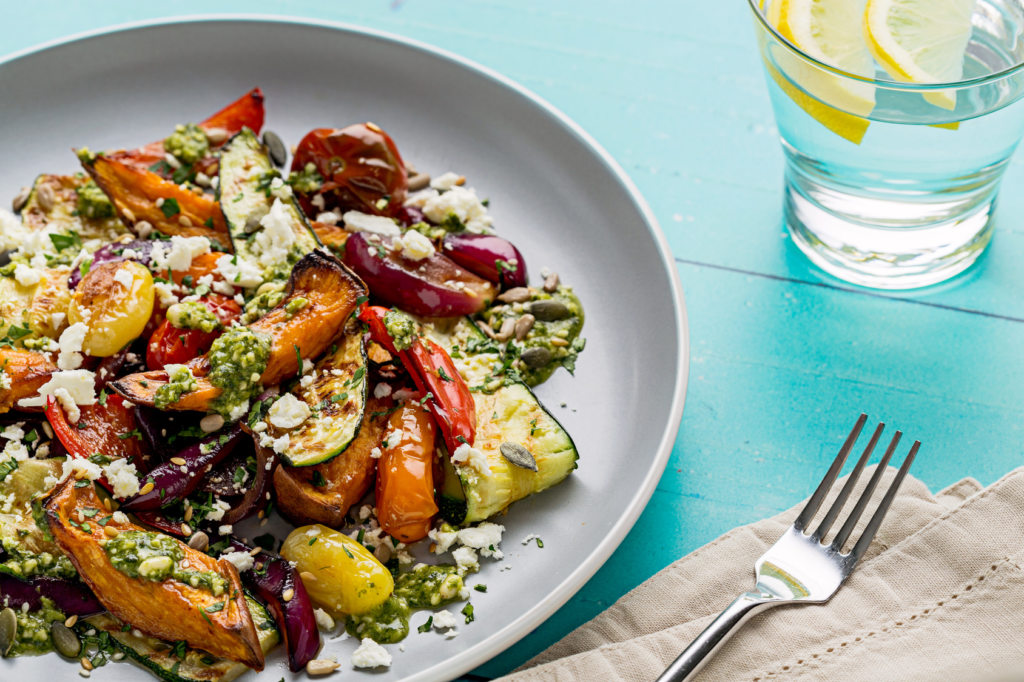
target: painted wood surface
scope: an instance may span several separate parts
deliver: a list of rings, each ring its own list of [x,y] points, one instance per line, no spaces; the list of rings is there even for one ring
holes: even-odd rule
[[[652,206],[672,246],[685,290],[691,325],[691,376],[682,428],[666,473],[634,531],[594,578],[569,603],[531,635],[475,672],[487,677],[505,673],[614,602],[621,595],[679,557],[733,527],[785,509],[809,493],[857,414],[862,410],[925,442],[913,472],[936,490],[970,474],[986,485],[1020,464],[1024,386],[1024,297],[1019,293],[1024,276],[1024,171],[1018,157],[1010,166],[1002,192],[993,247],[975,268],[948,285],[910,294],[879,293],[847,286],[814,269],[787,239],[780,224],[782,159],[745,1],[592,0],[375,0],[358,3],[326,0],[141,3],[122,0],[68,3],[57,0],[3,1],[6,28],[0,35],[0,54],[106,25],[162,16],[224,12],[258,12],[345,21],[403,35],[448,49],[502,72],[546,98],[585,127],[627,170]]]

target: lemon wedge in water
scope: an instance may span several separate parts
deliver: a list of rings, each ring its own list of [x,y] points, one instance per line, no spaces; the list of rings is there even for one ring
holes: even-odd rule
[[[972,29],[971,19],[976,0],[868,0],[863,19],[864,32],[868,46],[873,56],[894,79],[917,83],[953,82],[962,79],[965,53]],[[923,94],[925,99],[936,106],[951,110],[956,107],[956,92],[952,90],[939,90]]]
[[[867,77],[874,76],[875,66],[860,29],[866,0],[770,0],[765,17],[787,40],[801,50],[819,61],[846,72]],[[778,53],[777,68],[768,63],[768,73],[787,95],[811,116],[835,133],[856,144],[860,143],[869,125],[866,116],[874,109],[874,86],[834,74],[815,66],[792,54]]]

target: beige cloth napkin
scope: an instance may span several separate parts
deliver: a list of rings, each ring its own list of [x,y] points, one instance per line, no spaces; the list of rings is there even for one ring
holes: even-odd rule
[[[848,581],[826,605],[779,607],[754,617],[724,645],[697,677],[701,681],[833,680],[880,681],[1024,679],[1024,467],[986,488],[969,477],[933,496],[919,480],[908,476],[873,544]],[[794,520],[803,503],[784,513],[731,531],[664,569],[597,616],[502,680],[518,682],[538,680],[654,680],[700,631],[738,594],[752,588],[753,562]],[[878,500],[895,472],[890,467],[874,497]]]

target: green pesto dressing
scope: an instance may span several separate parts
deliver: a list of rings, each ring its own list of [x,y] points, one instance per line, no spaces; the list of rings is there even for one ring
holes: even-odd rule
[[[182,329],[195,329],[209,333],[221,328],[221,324],[217,317],[211,312],[207,306],[198,301],[174,303],[167,310],[166,317],[175,328]]]
[[[543,349],[548,355],[533,350],[529,356],[535,361],[528,363],[524,360],[517,361],[515,366],[523,380],[532,387],[547,381],[557,368],[563,367],[572,373],[579,354],[584,349],[585,340],[579,336],[585,322],[582,304],[571,288],[562,286],[552,293],[538,291],[529,302],[494,306],[483,313],[484,321],[494,330],[500,329],[506,318],[517,319],[529,312],[529,305],[536,301],[554,300],[563,304],[568,314],[560,319],[536,320],[524,340],[515,344],[520,358],[532,349]],[[536,357],[546,358],[545,362],[537,362]]]
[[[285,306],[285,310],[286,314],[289,319],[293,317],[308,305],[308,299],[301,297],[296,297],[288,302]]]
[[[162,534],[144,531],[126,531],[108,540],[103,548],[115,569],[133,578],[140,578],[159,582],[169,579],[173,579],[191,586],[208,590],[216,597],[225,593],[228,587],[228,581],[216,572],[187,570],[181,567],[180,563],[184,557],[184,551],[178,541]]]
[[[354,637],[367,637],[379,643],[395,643],[405,638],[409,632],[409,618],[414,609],[435,609],[462,599],[465,591],[463,579],[455,565],[420,565],[410,571],[396,576],[394,592],[387,600],[374,609],[364,614],[347,616],[346,631]]]
[[[8,656],[31,655],[43,654],[53,650],[53,646],[50,634],[50,624],[55,621],[62,621],[66,618],[64,614],[56,608],[54,602],[48,598],[42,596],[40,609],[33,611],[24,611],[19,608],[14,609],[16,614],[17,622],[17,635]]]
[[[212,407],[222,415],[232,420],[240,418],[249,400],[263,388],[259,378],[266,368],[270,356],[271,338],[267,335],[258,333],[246,327],[233,327],[215,340],[208,355],[211,367],[209,378],[212,384],[223,391],[212,403]]]
[[[157,389],[154,401],[155,408],[163,409],[177,401],[185,394],[195,390],[197,383],[189,368],[183,365],[173,365],[168,367],[168,382]]]
[[[184,164],[192,164],[206,156],[209,150],[209,142],[204,131],[195,124],[190,123],[183,125],[177,125],[173,133],[165,139],[163,145],[165,150],[171,154]]]
[[[406,314],[398,310],[392,308],[385,313],[384,324],[387,332],[392,339],[397,350],[401,351],[409,348],[412,344],[415,338],[417,331],[417,326],[414,320]]]
[[[77,209],[80,215],[88,218],[97,219],[112,218],[115,214],[114,206],[108,197],[93,180],[89,181],[75,190],[77,195]]]
[[[314,193],[320,190],[323,185],[324,180],[314,164],[311,162],[306,164],[302,170],[290,173],[287,182],[297,191],[306,194]]]
[[[255,296],[246,303],[241,320],[242,324],[249,324],[261,318],[278,305],[286,297],[285,283],[281,282],[280,288],[266,291]]]
[[[72,579],[77,577],[77,573],[69,559],[63,555],[55,555],[49,552],[34,553],[25,551],[16,538],[10,537],[3,537],[1,541],[7,558],[0,564],[0,572],[22,579],[40,576]]]

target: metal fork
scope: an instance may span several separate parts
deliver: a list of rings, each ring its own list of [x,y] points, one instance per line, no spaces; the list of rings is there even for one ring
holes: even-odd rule
[[[862,495],[832,541],[826,544],[824,539],[840,514],[882,433],[885,424],[879,423],[861,456],[835,501],[813,533],[805,533],[836,480],[867,419],[867,415],[861,414],[824,478],[792,526],[755,564],[756,580],[755,591],[745,593],[732,602],[678,657],[659,678],[657,682],[684,682],[691,679],[730,636],[752,616],[771,607],[786,604],[824,603],[833,596],[849,575],[872,541],[913,461],[921,442],[915,441],[881,502],[853,548],[847,554],[842,551],[864,510],[901,438],[901,431],[896,432]]]

